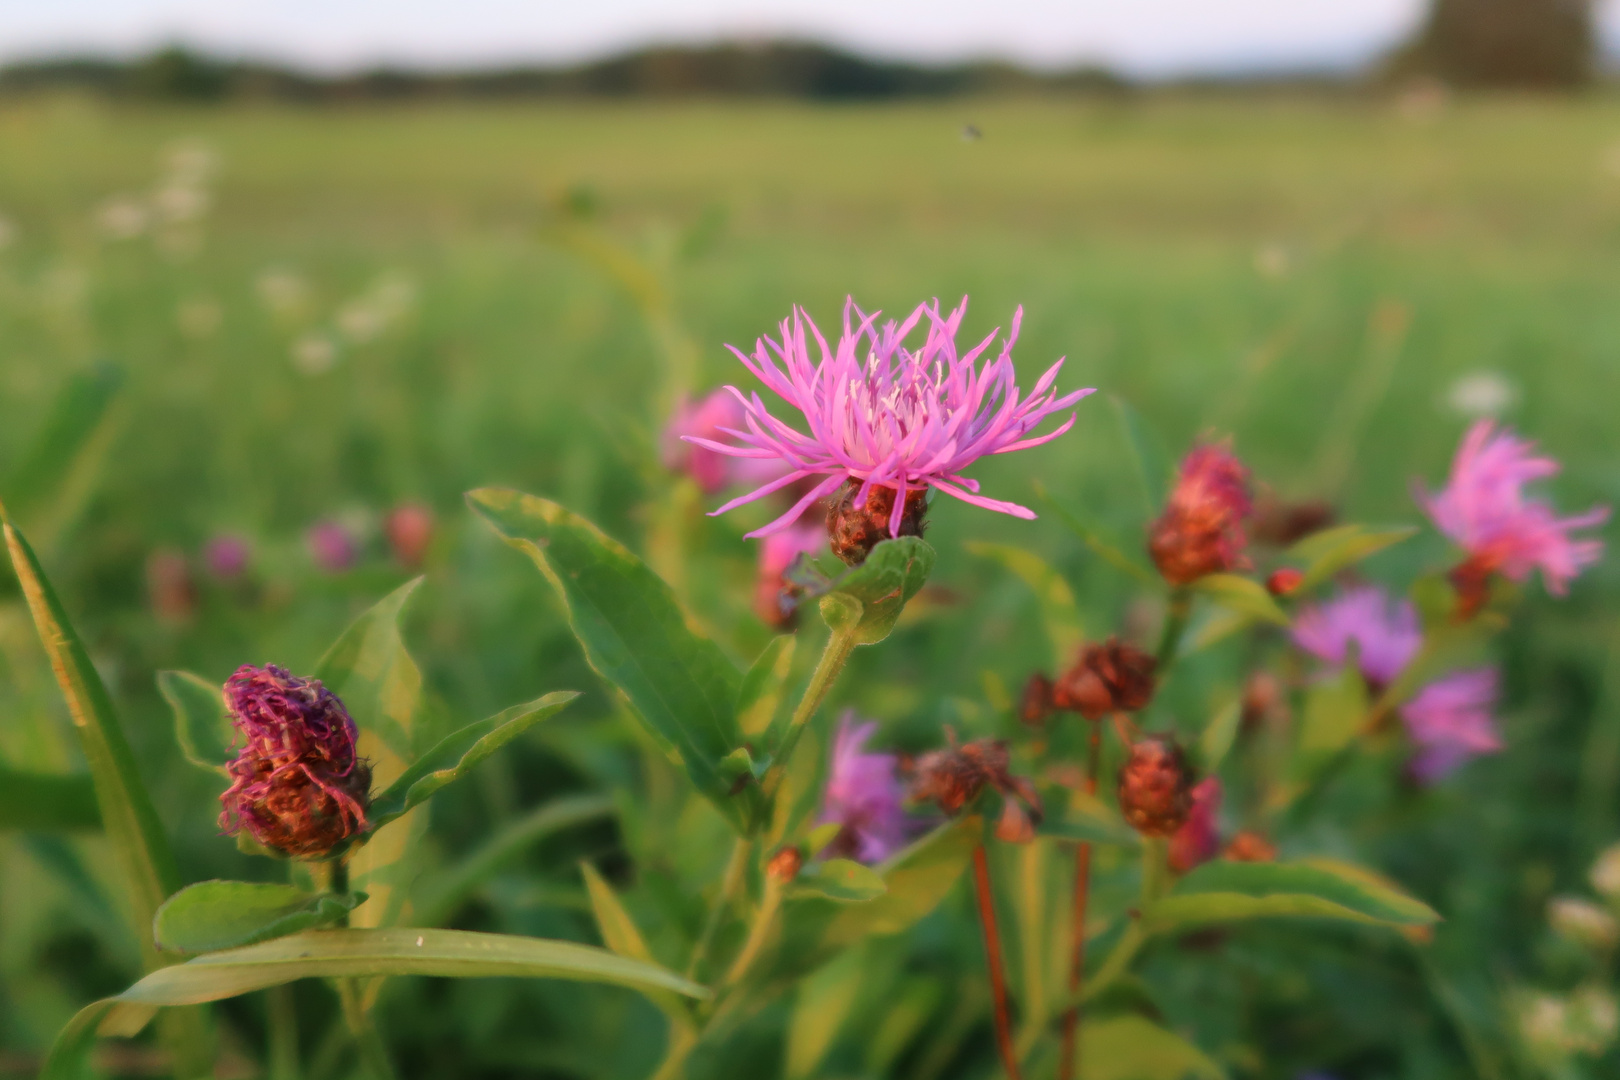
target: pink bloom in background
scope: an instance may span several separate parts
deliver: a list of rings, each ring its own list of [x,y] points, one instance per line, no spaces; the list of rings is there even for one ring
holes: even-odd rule
[[[755,610],[761,619],[772,627],[786,627],[794,620],[791,607],[785,608],[782,602],[787,583],[784,578],[786,572],[801,554],[813,556],[826,548],[827,534],[821,515],[811,510],[791,527],[763,538],[760,542],[758,575],[756,579]]]
[[[331,573],[337,573],[348,570],[356,563],[359,553],[357,540],[347,528],[337,521],[325,519],[310,527],[305,534],[306,546],[312,558],[321,569]]]
[[[210,539],[205,545],[203,551],[203,561],[210,574],[217,578],[228,580],[236,578],[245,572],[251,559],[251,545],[244,537],[231,534],[221,534]]]
[[[1608,509],[1600,507],[1572,517],[1559,518],[1549,503],[1524,496],[1525,484],[1557,474],[1561,465],[1550,457],[1534,456],[1534,443],[1516,437],[1509,430],[1496,431],[1491,420],[1480,420],[1471,427],[1455,457],[1447,486],[1434,496],[1420,490],[1419,501],[1439,529],[1468,552],[1472,571],[1481,579],[1494,572],[1521,583],[1538,567],[1549,591],[1561,596],[1574,576],[1601,557],[1602,545],[1598,540],[1573,538],[1572,531],[1597,525],[1608,519]]]
[[[1456,672],[1429,684],[1402,708],[1401,712],[1408,734],[1419,749],[1411,764],[1412,772],[1422,783],[1434,783],[1444,778],[1472,757],[1501,750],[1502,744],[1492,714],[1498,691],[1498,675],[1492,667]]]
[[[1223,795],[1223,787],[1218,777],[1207,777],[1192,789],[1192,806],[1186,821],[1171,837],[1169,848],[1169,861],[1175,872],[1183,874],[1215,857],[1220,848],[1220,843],[1217,819]]]
[[[861,510],[873,485],[896,490],[888,532],[897,536],[909,493],[932,488],[975,505],[1025,518],[1036,516],[1025,507],[980,496],[978,483],[960,474],[980,457],[1037,446],[1068,431],[1075,416],[1045,435],[1031,436],[1036,426],[1094,391],[1083,388],[1060,398],[1052,387],[1064,361],[1045,371],[1028,395],[1019,394],[1011,354],[1023,311],[1014,314],[1010,333],[993,360],[977,363],[996,338],[994,333],[960,356],[955,340],[967,301],[943,317],[937,301],[921,305],[902,323],[874,328],[879,313],[866,314],[847,300],[842,335],[833,351],[802,307],[781,324],[782,341],[760,338],[752,357],[731,349],[751,373],[803,416],[809,432],[801,432],[771,415],[757,393],[748,398],[733,386],[726,388],[743,408],[746,430],[722,425],[719,432],[739,441],[732,445],[709,436],[685,435],[686,442],[720,455],[784,464],[787,473],[712,512],[719,514],[810,478],[818,480],[787,512],[748,536],[765,536],[791,527],[805,509],[846,482],[860,485],[853,506]],[[901,344],[912,331],[925,324],[925,340],[915,352]],[[814,339],[819,360],[812,360],[810,339]]]
[[[685,473],[693,479],[706,494],[713,495],[725,488],[732,479],[732,461],[722,454],[691,440],[695,438],[713,440],[742,423],[743,409],[739,402],[723,388],[714,391],[695,404],[682,400],[664,433],[664,463],[668,469]]]
[[[1415,608],[1407,601],[1393,599],[1375,585],[1347,589],[1331,601],[1303,609],[1295,620],[1292,636],[1296,646],[1333,665],[1344,664],[1354,642],[1360,670],[1369,682],[1380,687],[1393,681],[1417,653],[1422,643],[1422,632]]]
[[[395,508],[388,513],[384,523],[384,531],[394,558],[402,566],[408,569],[414,569],[420,566],[425,558],[433,537],[435,521],[432,511],[423,505],[415,503],[406,503]]]
[[[904,789],[896,774],[897,755],[865,752],[864,745],[878,726],[872,722],[855,724],[853,711],[847,711],[841,719],[832,754],[820,824],[838,823],[842,830],[824,852],[830,857],[849,857],[868,864],[880,862],[905,845],[909,828],[903,808]]]

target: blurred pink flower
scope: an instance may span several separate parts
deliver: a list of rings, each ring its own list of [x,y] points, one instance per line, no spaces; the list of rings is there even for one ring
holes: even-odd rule
[[[416,569],[422,564],[432,540],[435,524],[433,512],[425,506],[415,503],[406,503],[395,508],[388,513],[384,523],[384,531],[395,560],[406,569]]]
[[[1223,795],[1223,787],[1218,777],[1211,776],[1198,783],[1192,790],[1192,806],[1186,821],[1171,837],[1168,854],[1171,867],[1178,873],[1183,874],[1215,857],[1220,849],[1220,843],[1217,819]]]
[[[331,573],[338,573],[351,569],[359,557],[358,542],[347,528],[337,521],[325,519],[311,526],[305,534],[306,546],[312,558],[321,569]]]
[[[864,745],[878,726],[872,722],[854,724],[854,711],[847,711],[841,718],[833,750],[820,823],[841,825],[841,831],[823,852],[830,857],[849,857],[868,864],[878,863],[900,849],[907,841],[908,825],[903,807],[904,789],[896,773],[897,755],[865,752]]]
[[[827,533],[823,520],[824,514],[817,514],[813,508],[789,529],[771,534],[760,541],[759,562],[756,581],[755,610],[761,619],[773,627],[786,628],[793,622],[793,608],[783,604],[784,594],[789,585],[784,578],[786,572],[801,554],[813,556],[826,548]]]
[[[1010,333],[994,360],[976,364],[995,339],[995,333],[961,356],[954,342],[967,302],[942,317],[937,300],[919,306],[903,323],[874,328],[879,312],[868,315],[847,300],[842,335],[834,352],[802,307],[781,323],[781,342],[760,338],[752,358],[733,347],[732,351],[766,387],[803,414],[809,433],[800,432],[772,416],[757,393],[748,398],[733,386],[726,388],[743,407],[746,430],[721,425],[720,432],[741,442],[734,445],[696,434],[683,437],[695,445],[729,457],[784,463],[789,472],[712,512],[719,514],[810,478],[820,478],[790,509],[749,537],[765,536],[791,527],[805,508],[847,482],[860,485],[853,506],[861,510],[873,485],[896,490],[888,532],[897,536],[908,493],[932,487],[971,504],[1028,519],[1036,515],[1025,507],[980,496],[978,483],[960,474],[978,458],[1033,447],[1065,433],[1075,416],[1048,434],[1031,437],[1031,432],[1052,414],[1068,409],[1093,390],[1079,390],[1060,398],[1051,388],[1064,361],[1045,371],[1028,396],[1019,395],[1011,354],[1023,312],[1015,312]],[[925,341],[915,352],[901,342],[927,318]],[[812,361],[809,336],[814,339],[821,359]]]
[[[1300,648],[1335,666],[1345,662],[1352,642],[1356,648],[1359,668],[1370,683],[1382,687],[1395,679],[1421,647],[1422,633],[1415,608],[1407,601],[1392,599],[1378,585],[1350,588],[1326,603],[1306,607],[1296,618],[1292,633],[1294,643]]]
[[[210,539],[204,546],[203,560],[210,573],[220,579],[233,579],[245,572],[251,558],[251,546],[248,540],[238,535],[222,534]]]
[[[706,494],[713,495],[725,488],[732,480],[732,463],[725,455],[688,439],[693,437],[709,440],[717,439],[727,430],[739,426],[743,419],[743,407],[726,389],[717,389],[695,404],[685,400],[680,403],[665,430],[663,444],[664,463],[668,469],[685,473],[693,479]]]
[[[1561,466],[1552,458],[1534,455],[1534,442],[1517,438],[1509,430],[1496,431],[1491,419],[1477,421],[1468,432],[1454,459],[1447,486],[1434,496],[1420,489],[1419,500],[1439,530],[1468,551],[1469,575],[1481,582],[1493,572],[1522,583],[1538,567],[1549,591],[1561,596],[1574,576],[1601,557],[1602,541],[1572,538],[1571,531],[1598,525],[1607,519],[1609,510],[1601,506],[1574,517],[1558,518],[1548,502],[1526,498],[1523,489],[1527,483],[1557,474]]]
[[[1401,712],[1408,734],[1419,750],[1411,764],[1412,772],[1422,783],[1434,783],[1444,778],[1472,757],[1501,750],[1502,744],[1492,713],[1498,690],[1498,676],[1496,670],[1488,667],[1457,672],[1432,682],[1403,707]]]

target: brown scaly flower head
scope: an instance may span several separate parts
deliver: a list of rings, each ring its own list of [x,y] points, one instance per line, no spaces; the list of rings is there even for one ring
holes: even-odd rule
[[[1241,521],[1252,512],[1248,470],[1223,442],[1197,446],[1182,460],[1176,484],[1160,517],[1150,527],[1149,552],[1164,578],[1173,585],[1185,586],[1205,576],[1249,567],[1245,552],[1247,541]]]
[[[1114,712],[1134,712],[1146,707],[1152,699],[1155,689],[1156,658],[1133,645],[1111,636],[1106,642],[1083,647],[1074,665],[1059,678],[1052,691],[1052,701],[1056,707],[1080,712],[1086,719],[1096,721]]]
[[[1132,827],[1146,836],[1171,836],[1186,822],[1193,807],[1194,772],[1176,741],[1169,736],[1146,736],[1131,744],[1129,758],[1119,774],[1118,795],[1123,814]]]
[[[356,753],[357,729],[341,701],[317,680],[300,678],[273,664],[260,668],[244,664],[225,684],[224,695],[234,726],[246,741],[238,756],[226,765],[234,783],[221,795],[220,827],[229,835],[245,831],[259,844],[295,858],[318,859],[367,830],[371,775],[369,765]]]
[[[1042,806],[1038,793],[1028,779],[1011,773],[1009,756],[1004,740],[981,739],[957,746],[953,732],[947,729],[950,746],[924,754],[913,765],[911,796],[915,801],[933,801],[948,815],[953,816],[977,798],[987,786],[995,788],[1003,796],[1003,811],[997,827],[997,838],[1019,844],[1034,838],[1034,826],[1042,819]]]
[[[869,487],[864,505],[856,506],[862,484],[852,479],[839,489],[829,506],[826,518],[827,534],[833,553],[848,566],[860,565],[879,542],[891,538],[889,526],[894,508],[896,489],[875,484]],[[895,537],[906,536],[922,537],[926,528],[927,489],[908,490]]]
[[[1018,711],[1019,718],[1025,725],[1036,728],[1042,727],[1056,706],[1053,699],[1054,689],[1052,681],[1043,673],[1035,672],[1028,678],[1021,696]]]

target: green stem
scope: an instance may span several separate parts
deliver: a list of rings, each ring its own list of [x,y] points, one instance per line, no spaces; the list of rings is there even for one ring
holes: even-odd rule
[[[782,781],[787,763],[805,727],[824,701],[858,643],[859,615],[833,628],[803,696],[792,717],[775,757],[762,783],[762,789],[767,801],[773,798]]]
[[[1169,882],[1167,857],[1168,845],[1166,839],[1146,836],[1143,840],[1141,891],[1138,906],[1131,923],[1095,975],[1090,979],[1078,1001],[1082,1003],[1092,1000],[1125,971],[1149,936],[1142,928],[1142,920],[1149,906],[1162,895]]]
[[[1172,666],[1188,621],[1191,605],[1191,594],[1186,587],[1177,587],[1172,591],[1159,644],[1156,652],[1157,662],[1157,672],[1160,678]]]
[[[296,1010],[296,1000],[290,983],[268,989],[268,1027],[269,1031],[268,1070],[270,1080],[299,1080],[299,1052]]]
[[[697,1033],[691,1027],[671,1028],[665,1057],[649,1080],[678,1080],[683,1074],[686,1061],[699,1041]]]
[[[737,956],[723,983],[722,987],[734,987],[742,981],[768,939],[775,924],[783,894],[783,885],[772,875],[767,874],[763,898],[744,946]]]
[[[361,1000],[358,980],[351,978],[336,979],[346,1022],[355,1041],[364,1070],[375,1080],[395,1080],[396,1075],[385,1046]]]
[[[705,959],[727,911],[731,906],[742,884],[752,844],[751,838],[739,836],[735,841],[719,892],[710,908],[703,928],[690,956],[686,972],[687,978],[696,978],[699,967]]]

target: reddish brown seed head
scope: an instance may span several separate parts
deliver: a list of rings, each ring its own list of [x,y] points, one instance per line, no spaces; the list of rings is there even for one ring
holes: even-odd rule
[[[1041,727],[1050,715],[1054,707],[1053,693],[1054,689],[1052,681],[1042,673],[1036,672],[1031,675],[1025,685],[1019,705],[1019,719],[1025,724],[1032,727]]]
[[[830,504],[827,515],[827,530],[832,552],[848,566],[860,565],[878,543],[891,538],[890,522],[895,503],[896,489],[874,485],[868,491],[865,505],[857,508],[854,504],[862,485],[852,479],[840,488]],[[898,536],[922,537],[926,528],[926,490],[913,490],[907,492],[898,530]]]
[[[1273,597],[1283,597],[1291,594],[1298,589],[1304,579],[1304,573],[1297,568],[1289,567],[1284,567],[1276,570],[1266,579],[1266,589]]]
[[[1248,469],[1224,444],[1207,444],[1194,448],[1182,462],[1176,484],[1160,517],[1150,527],[1149,552],[1164,578],[1173,585],[1187,585],[1206,575],[1244,568],[1249,564],[1244,552],[1248,542],[1241,522],[1252,512]]]
[[[1062,675],[1051,692],[1055,707],[1078,711],[1089,720],[1098,720],[1113,712],[1135,712],[1151,703],[1155,688],[1156,658],[1136,647],[1111,636],[1105,643],[1089,645],[1083,648],[1074,666]]]
[[[1129,758],[1119,774],[1118,794],[1122,811],[1127,821],[1140,832],[1149,836],[1170,836],[1186,822],[1192,807],[1193,772],[1179,746],[1169,737],[1148,736],[1132,745]]]
[[[946,814],[953,815],[977,798],[987,786],[995,788],[1009,806],[1016,801],[1022,805],[1011,812],[1004,807],[998,831],[1006,833],[1002,838],[1021,842],[1033,836],[1033,826],[1042,819],[1041,802],[1037,791],[1027,778],[1012,774],[1006,744],[1000,740],[980,739],[966,744],[929,752],[915,761],[910,793],[914,800],[935,802]]]
[[[803,863],[803,855],[799,847],[795,845],[781,847],[772,855],[767,863],[766,872],[770,878],[780,884],[791,883],[798,875]]]

